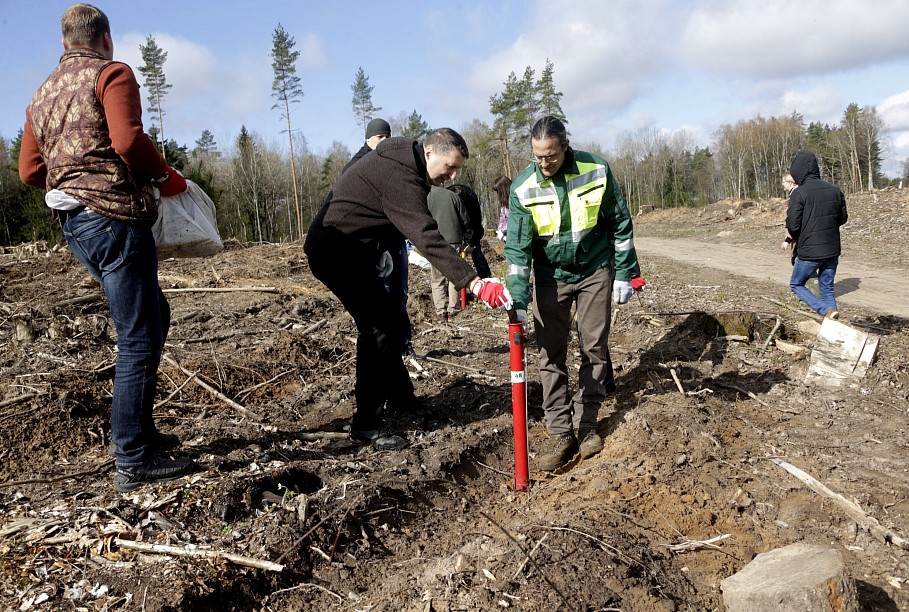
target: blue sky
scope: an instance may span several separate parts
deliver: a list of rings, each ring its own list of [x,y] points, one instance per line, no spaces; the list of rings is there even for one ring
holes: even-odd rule
[[[374,86],[373,101],[386,119],[416,110],[432,126],[462,128],[474,118],[490,122],[488,103],[512,70],[520,77],[528,64],[540,73],[548,56],[554,64],[555,78],[574,143],[598,142],[609,151],[622,133],[653,129],[670,133],[685,131],[694,144],[709,145],[716,128],[745,119],[801,113],[806,120],[837,124],[848,103],[876,107],[890,130],[884,136],[885,172],[895,175],[909,155],[909,5],[906,0],[803,0],[797,3],[772,0],[489,0],[436,2],[359,0],[312,1],[156,0],[152,3],[112,0],[95,2],[111,19],[116,58],[135,67],[141,64],[139,47],[150,33],[168,54],[164,72],[173,87],[165,101],[165,135],[191,147],[204,129],[211,131],[222,149],[228,149],[242,125],[279,147],[285,140],[278,111],[272,110],[270,53],[274,29],[280,23],[295,40],[301,56],[297,66],[305,95],[293,111],[294,127],[300,129],[311,152],[325,154],[337,140],[353,151],[363,143],[362,132],[351,110],[351,86],[361,66]],[[16,136],[31,96],[56,63],[61,52],[59,18],[70,2],[53,0],[0,0],[0,137]]]

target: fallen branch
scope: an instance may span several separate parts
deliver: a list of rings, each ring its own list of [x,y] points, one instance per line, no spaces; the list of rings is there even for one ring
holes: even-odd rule
[[[59,301],[55,301],[53,305],[55,308],[63,306],[80,305],[102,300],[102,294],[91,294]]]
[[[337,440],[350,439],[350,434],[341,432],[308,432],[304,433],[298,434],[299,439],[306,441],[333,440]]]
[[[151,544],[115,538],[114,543],[125,549],[135,550],[143,552],[164,554],[188,557],[198,557],[212,559],[222,558],[243,566],[279,572],[283,570],[284,566],[280,564],[244,556],[224,551],[193,548],[187,548],[158,544]]]
[[[182,391],[188,384],[196,379],[195,375],[189,377],[170,394],[166,398],[155,404],[154,403],[153,409],[158,408],[167,403],[174,397]]]
[[[164,354],[162,357],[166,362],[179,369],[186,375],[192,378],[195,383],[207,391],[245,416],[257,420],[261,420],[262,416],[248,409],[226,396],[198,378],[197,373],[188,370],[178,363],[168,354]]]
[[[674,368],[670,368],[670,372],[673,379],[680,393],[684,396],[685,392],[680,380]]]
[[[734,390],[738,392],[746,395],[760,404],[764,406],[769,408],[770,406],[766,403],[761,400],[753,393],[742,388],[728,383],[720,382],[716,380],[712,380],[713,384],[730,389]]]
[[[343,604],[343,597],[337,593],[317,584],[311,583],[302,583],[293,587],[281,589],[270,594],[269,597],[283,593],[292,591],[303,588],[314,588],[322,591],[337,598]]]
[[[518,549],[524,556],[526,561],[530,563],[548,585],[559,597],[565,605],[567,609],[571,609],[571,605],[566,597],[531,556],[524,548],[518,540],[505,528],[490,516],[481,510],[478,510],[479,514],[500,530]]]
[[[202,292],[241,292],[246,291],[255,292],[280,293],[276,287],[235,287],[233,288],[188,288],[162,289],[162,292],[167,293],[179,293]]]
[[[25,394],[12,398],[6,400],[0,401],[0,408],[4,408],[22,402],[29,400],[44,394],[44,392],[39,393],[35,393]]]
[[[764,352],[767,348],[772,339],[777,331],[781,325],[781,317],[777,316],[775,325],[762,346],[759,352]]]
[[[760,296],[765,300],[808,318],[812,318],[816,320],[823,320],[823,317],[815,313],[811,312],[806,312],[802,310],[770,298],[766,296]]]
[[[772,457],[768,459],[778,465],[804,483],[812,490],[831,499],[844,510],[853,519],[861,525],[882,539],[885,543],[892,544],[909,551],[909,541],[897,535],[892,531],[884,527],[874,518],[866,514],[855,502],[848,500],[840,494],[834,492],[817,480],[802,470],[779,458]]]
[[[242,391],[237,395],[238,398],[242,397],[247,394],[261,387],[271,383],[288,374],[292,372],[292,370],[288,370],[283,372],[282,372],[270,379],[261,383],[257,384]]]
[[[521,563],[512,576],[512,580],[515,580],[522,571],[532,557],[542,544],[548,537],[549,534],[544,534],[544,536],[538,541],[534,547]]]
[[[327,319],[322,319],[304,329],[300,334],[305,336],[314,331],[326,323]]]
[[[80,477],[94,474],[101,471],[114,464],[115,459],[110,459],[91,469],[76,473],[44,478],[36,478],[0,483],[0,489],[19,485],[45,483],[51,483]]]
[[[723,534],[707,540],[687,540],[681,543],[672,545],[667,545],[668,549],[675,552],[688,551],[692,551],[705,548],[716,549],[720,549],[720,547],[715,545],[714,543],[731,537],[731,534]]]

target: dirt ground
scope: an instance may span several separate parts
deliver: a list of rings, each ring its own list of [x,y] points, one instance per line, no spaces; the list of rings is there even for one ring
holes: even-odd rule
[[[178,433],[200,470],[182,479],[118,495],[111,487],[108,416],[116,344],[102,293],[67,251],[30,243],[0,254],[0,549],[0,607],[21,610],[305,610],[410,611],[541,610],[682,611],[723,610],[720,581],[744,567],[756,554],[799,541],[828,545],[841,552],[865,610],[909,610],[909,551],[893,543],[909,535],[909,331],[905,315],[842,302],[844,324],[880,337],[876,359],[860,382],[836,389],[804,384],[809,359],[780,349],[784,342],[811,350],[816,333],[803,325],[813,319],[781,282],[672,258],[670,252],[640,252],[648,289],[615,312],[611,347],[620,389],[600,410],[604,452],[548,477],[532,471],[530,491],[514,491],[510,372],[506,318],[473,303],[448,326],[435,323],[427,273],[411,266],[411,311],[416,349],[423,357],[410,367],[418,393],[431,409],[419,415],[389,415],[388,424],[413,440],[405,451],[377,453],[345,438],[341,430],[352,412],[355,327],[337,301],[311,276],[301,245],[230,245],[214,258],[162,261],[159,277],[173,308],[173,323],[160,373],[156,419],[161,429]],[[635,218],[640,240],[682,239],[709,242],[718,262],[726,249],[748,247],[788,275],[789,260],[780,250],[784,202],[718,202],[705,209],[657,211]],[[850,197],[843,259],[903,279],[909,260],[909,192],[883,191]],[[545,443],[535,345],[531,333],[528,360],[531,454]],[[775,457],[794,465],[861,508],[870,521],[856,521],[830,498],[814,492],[771,460]],[[493,239],[484,248],[498,273],[503,270],[501,243]]]

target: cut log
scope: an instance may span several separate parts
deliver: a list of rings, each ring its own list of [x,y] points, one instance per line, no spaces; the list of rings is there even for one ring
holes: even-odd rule
[[[845,566],[838,551],[826,546],[802,543],[797,543],[760,554],[740,571],[720,582],[726,612],[840,612],[858,612],[859,608],[855,583],[845,572]]]
[[[822,322],[814,347],[805,380],[807,384],[835,387],[843,386],[860,381],[875,357],[879,341],[878,337],[850,327],[837,321],[826,319]]]

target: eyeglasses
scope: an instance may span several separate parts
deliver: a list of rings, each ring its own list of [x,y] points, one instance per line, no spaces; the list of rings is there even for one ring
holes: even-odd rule
[[[535,162],[540,163],[546,162],[547,163],[553,163],[557,161],[559,156],[563,154],[561,152],[555,154],[543,156],[532,155],[532,158]]]

